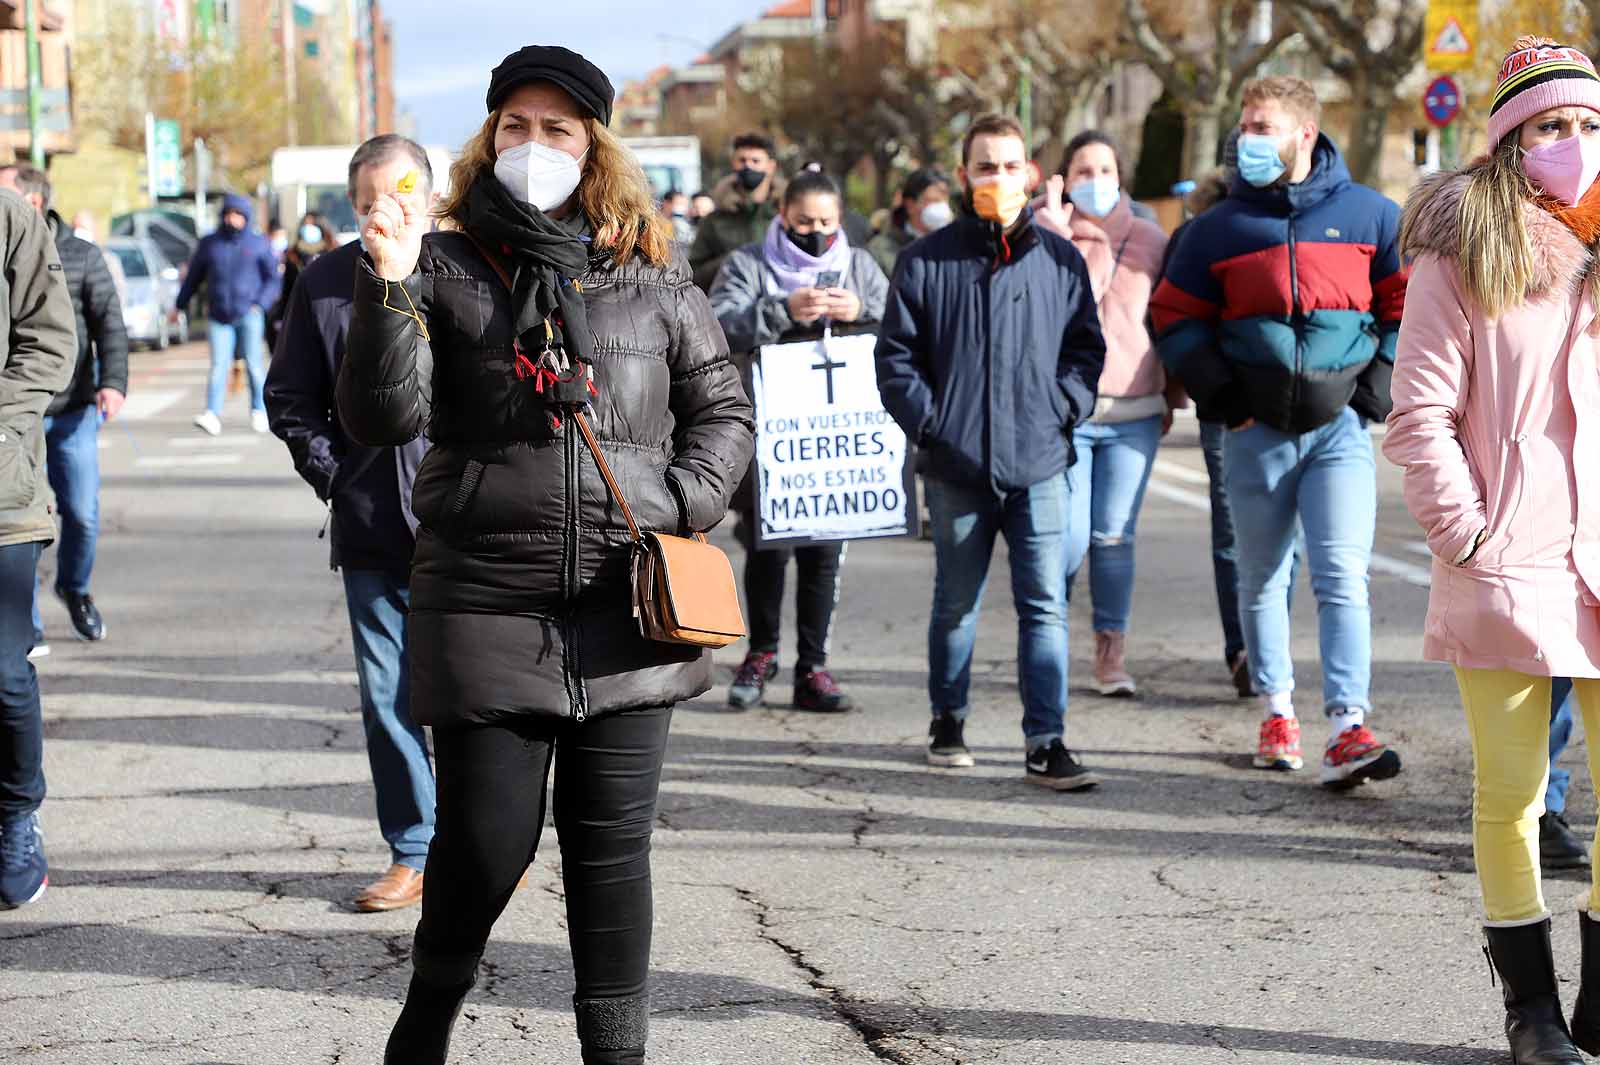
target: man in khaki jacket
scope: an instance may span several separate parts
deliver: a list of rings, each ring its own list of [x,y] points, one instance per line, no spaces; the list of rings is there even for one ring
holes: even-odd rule
[[[43,217],[17,194],[0,191],[0,908],[14,908],[39,899],[47,885],[47,868],[37,814],[45,793],[42,756],[43,728],[37,676],[27,654],[33,642],[31,604],[39,553],[55,537],[54,502],[45,473],[46,447],[41,418],[52,398],[69,384],[78,358],[74,311],[54,243]]]

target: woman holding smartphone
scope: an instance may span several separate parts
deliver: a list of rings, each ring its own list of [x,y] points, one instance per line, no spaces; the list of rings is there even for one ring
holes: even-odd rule
[[[745,246],[726,258],[710,291],[711,303],[748,384],[754,353],[764,345],[819,338],[827,328],[836,333],[869,331],[881,320],[889,282],[869,252],[852,248],[841,226],[842,198],[837,184],[825,174],[807,170],[786,186],[781,209],[762,242]],[[750,649],[731,685],[728,705],[743,710],[761,702],[767,683],[777,675],[781,610],[788,561],[793,556],[797,570],[798,649],[794,674],[794,705],[797,709],[838,713],[853,705],[826,668],[829,634],[837,603],[844,542],[756,551],[755,493],[748,477],[736,496],[739,538],[746,551],[744,580],[750,618]]]

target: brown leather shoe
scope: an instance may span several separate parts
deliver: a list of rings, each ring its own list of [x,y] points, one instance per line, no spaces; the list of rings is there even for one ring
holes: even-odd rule
[[[423,889],[423,873],[404,865],[394,863],[382,877],[362,890],[353,900],[354,907],[360,912],[380,912],[408,907],[421,901]]]

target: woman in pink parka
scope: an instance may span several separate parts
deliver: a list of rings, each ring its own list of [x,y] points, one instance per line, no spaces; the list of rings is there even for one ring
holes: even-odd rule
[[[1436,175],[1419,184],[1406,208],[1401,240],[1413,261],[1392,386],[1394,405],[1382,451],[1404,470],[1405,498],[1435,557],[1424,639],[1425,657],[1453,665],[1472,740],[1475,780],[1473,836],[1489,954],[1503,984],[1507,1033],[1517,1065],[1576,1065],[1600,1046],[1600,882],[1592,886],[1581,913],[1582,984],[1570,1030],[1561,1011],[1540,877],[1538,827],[1547,775],[1551,677],[1572,677],[1588,735],[1600,738],[1600,325],[1595,258],[1600,226],[1600,78],[1581,51],[1525,36],[1505,59],[1489,117],[1491,154],[1459,172]],[[1591,774],[1600,777],[1600,743],[1590,741]]]
[[[1149,301],[1159,277],[1168,238],[1156,224],[1133,215],[1130,197],[1122,190],[1120,153],[1106,134],[1085,130],[1066,144],[1059,173],[1050,179],[1037,221],[1070,239],[1087,263],[1107,350],[1093,415],[1073,430],[1075,460],[1068,473],[1071,502],[1067,559],[1069,597],[1078,571],[1087,557],[1095,639],[1095,687],[1104,696],[1133,696],[1137,685],[1125,666],[1125,645],[1134,585],[1134,538],[1139,512],[1160,439],[1173,423],[1166,378],[1146,324]]]

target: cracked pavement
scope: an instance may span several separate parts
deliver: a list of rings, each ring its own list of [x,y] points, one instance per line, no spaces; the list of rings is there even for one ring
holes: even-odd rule
[[[980,632],[969,737],[980,764],[967,772],[925,768],[924,640],[932,562],[926,543],[854,544],[845,567],[834,666],[863,709],[833,718],[789,711],[787,672],[764,709],[729,714],[714,694],[676,714],[654,850],[657,894],[651,1061],[686,1063],[895,1063],[899,1065],[1388,1062],[1490,1065],[1506,1061],[1498,1003],[1479,951],[1469,830],[1470,758],[1449,675],[1418,660],[1425,591],[1393,577],[1374,577],[1376,729],[1405,756],[1399,780],[1342,797],[1320,791],[1313,776],[1251,772],[1256,711],[1232,698],[1220,661],[1204,516],[1165,495],[1150,496],[1142,522],[1130,661],[1142,698],[1115,702],[1075,688],[1068,737],[1105,781],[1095,793],[1056,796],[1022,782],[1014,623],[1000,557]],[[376,828],[341,589],[316,534],[324,516],[276,441],[241,432],[242,409],[216,444],[186,444],[199,348],[135,355],[135,387],[187,387],[187,400],[148,420],[105,428],[104,534],[95,590],[112,634],[103,645],[74,644],[58,603],[44,604],[55,653],[42,663],[50,795],[42,814],[52,866],[50,893],[38,904],[0,916],[0,1060],[35,1065],[242,1065],[259,1061],[377,1063],[407,979],[414,912],[356,915],[345,903],[388,859]],[[453,1062],[577,1062],[554,830],[499,926],[457,1032]],[[1321,739],[1312,597],[1301,584],[1295,631],[1308,751]],[[1575,981],[1578,875],[1547,883],[1563,977]],[[1415,537],[1385,468],[1378,549],[1401,558]],[[1200,471],[1192,424],[1177,429],[1162,462]],[[141,456],[238,452],[237,463],[140,467]],[[1594,814],[1578,744],[1572,817],[1586,831]],[[1074,608],[1074,676],[1089,675],[1086,602]],[[725,680],[739,648],[718,655]]]

